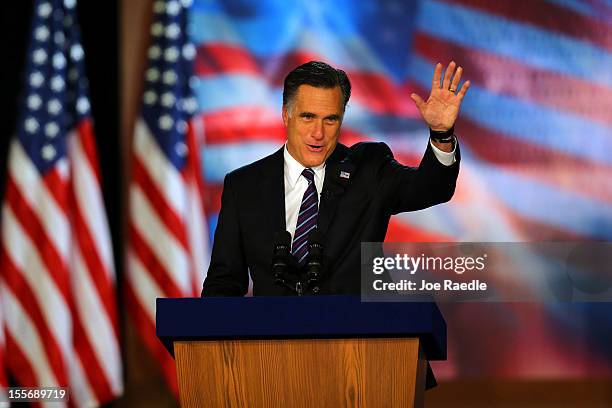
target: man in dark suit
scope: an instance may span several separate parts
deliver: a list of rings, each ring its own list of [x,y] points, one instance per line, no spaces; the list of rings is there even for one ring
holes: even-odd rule
[[[296,68],[285,77],[282,115],[287,134],[286,145],[273,154],[230,173],[226,176],[210,265],[202,292],[202,296],[241,296],[247,293],[249,272],[253,282],[253,295],[274,295],[295,294],[294,290],[276,283],[272,271],[274,244],[278,232],[288,230],[292,238],[291,253],[299,281],[300,269],[308,259],[308,242],[316,228],[323,247],[322,265],[315,291],[320,294],[360,294],[360,242],[380,242],[384,240],[391,215],[401,212],[418,210],[450,200],[454,192],[459,169],[459,150],[453,131],[461,102],[469,86],[469,80],[458,90],[462,69],[451,61],[442,78],[442,64],[436,64],[430,97],[425,101],[416,94],[411,95],[430,131],[431,137],[419,168],[406,167],[397,162],[388,146],[383,143],[359,143],[349,147],[337,143],[346,105],[350,97],[351,85],[345,73],[321,62],[312,61]]]

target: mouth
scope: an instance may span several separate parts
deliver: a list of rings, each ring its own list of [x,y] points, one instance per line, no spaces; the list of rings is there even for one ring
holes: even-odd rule
[[[310,152],[322,152],[324,146],[322,145],[311,144],[307,144],[307,147]]]

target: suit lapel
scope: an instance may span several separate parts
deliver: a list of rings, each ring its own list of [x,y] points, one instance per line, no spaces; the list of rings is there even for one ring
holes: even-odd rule
[[[286,230],[284,179],[284,164],[283,147],[273,154],[263,169],[259,178],[259,183],[262,200],[264,207],[264,213],[262,219],[262,223],[266,225],[266,229],[272,227],[272,234],[277,232]]]
[[[349,150],[345,145],[338,144],[326,163],[325,178],[321,194],[318,218],[318,227],[322,234],[326,233],[332,221],[339,201],[350,181],[355,167],[345,159]],[[263,203],[265,208],[263,221],[273,233],[286,230],[284,179],[284,162],[283,147],[273,154],[263,168],[259,180],[259,186]]]
[[[352,174],[354,170],[354,166],[345,159],[349,149],[342,144],[338,144],[326,163],[325,178],[321,195],[318,218],[318,228],[323,236],[327,232],[336,211],[339,200],[350,182]]]

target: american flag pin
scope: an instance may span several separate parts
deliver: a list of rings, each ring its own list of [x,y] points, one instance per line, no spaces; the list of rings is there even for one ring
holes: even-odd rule
[[[340,178],[350,179],[348,178],[350,178],[350,173],[345,171],[340,171]]]

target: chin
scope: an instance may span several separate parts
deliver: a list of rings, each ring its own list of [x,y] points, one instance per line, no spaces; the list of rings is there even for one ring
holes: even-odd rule
[[[323,155],[320,157],[306,157],[304,161],[306,162],[304,163],[307,167],[315,167],[320,165],[325,162],[325,156]]]

